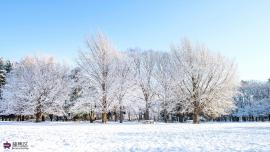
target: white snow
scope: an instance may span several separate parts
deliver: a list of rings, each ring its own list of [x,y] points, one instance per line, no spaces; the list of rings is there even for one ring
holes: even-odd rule
[[[115,123],[101,124],[97,123],[91,124],[88,122],[47,122],[43,123],[21,122],[0,122],[0,142],[1,144],[0,151],[3,151],[3,143],[7,141],[11,143],[14,142],[28,142],[29,149],[20,151],[34,152],[41,151],[52,152],[60,151],[71,152],[86,152],[127,151],[178,151],[188,151],[192,152],[201,151],[219,151],[223,152],[230,151],[261,151],[270,152],[270,122],[258,123],[206,123],[197,125],[191,124],[173,123],[169,124],[159,123],[155,124],[125,123],[121,124]],[[14,150],[15,152],[20,150]]]

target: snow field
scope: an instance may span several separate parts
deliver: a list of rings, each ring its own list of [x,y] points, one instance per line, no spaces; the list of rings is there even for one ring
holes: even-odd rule
[[[100,124],[96,123],[92,124],[85,122],[62,122],[58,123],[54,122],[36,123],[24,122],[26,123],[10,122],[0,122],[0,130],[1,152],[3,149],[2,143],[7,141],[10,142],[28,142],[29,149],[20,151],[35,152],[39,151],[54,152],[60,151],[71,152],[96,152],[113,151],[117,152],[134,151],[132,152],[141,151],[159,152],[164,151],[182,151],[186,152],[207,151],[218,151],[222,152],[237,151],[252,151],[269,152],[270,150],[270,122],[260,123],[208,123],[196,125],[192,124],[166,124],[162,123],[152,124],[127,123],[121,124],[116,123]],[[20,150],[14,150],[15,152]]]

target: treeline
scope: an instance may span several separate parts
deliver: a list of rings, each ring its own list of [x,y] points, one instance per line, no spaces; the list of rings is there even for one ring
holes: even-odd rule
[[[232,116],[236,117],[241,121],[263,121],[270,120],[270,80],[269,80],[265,82],[257,81],[242,81],[237,93],[235,100],[236,106],[237,108],[232,115]]]
[[[92,122],[99,120],[105,123],[110,120],[123,122],[125,120],[156,120],[168,122],[169,121],[184,121],[192,119],[194,123],[198,123],[202,120],[220,120],[225,116],[240,116],[238,115],[231,115],[239,113],[240,109],[234,107],[239,105],[239,82],[236,76],[236,67],[233,61],[221,55],[212,52],[205,46],[198,44],[192,44],[189,40],[184,40],[179,44],[171,47],[170,51],[164,52],[160,52],[152,50],[130,49],[126,51],[121,51],[117,50],[109,39],[102,34],[98,34],[87,41],[87,50],[78,52],[77,67],[73,69],[65,65],[59,63],[52,57],[25,57],[21,61],[14,63],[10,72],[6,72],[5,83],[1,88],[0,113],[3,120],[15,119],[19,120],[34,119],[38,122],[46,119],[53,120],[88,120]]]

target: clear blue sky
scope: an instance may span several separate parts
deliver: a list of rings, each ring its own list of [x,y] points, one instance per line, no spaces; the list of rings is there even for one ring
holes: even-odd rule
[[[205,44],[211,49],[231,58],[233,58],[238,63],[240,79],[246,79],[267,80],[270,76],[270,0],[231,0],[217,1],[211,0],[207,1],[203,0],[194,1],[182,0],[168,1],[150,0],[138,0],[128,1],[120,0],[116,1],[98,0],[94,1],[72,0],[48,0],[44,1],[28,0],[8,0],[0,2],[0,56],[13,60],[18,60],[26,55],[37,54],[47,54],[56,56],[58,59],[73,63],[76,59],[78,50],[85,47],[85,39],[96,31],[101,30],[105,32],[113,41],[118,48],[124,50],[131,47],[139,47],[146,49],[168,50],[170,45],[179,42],[184,36],[195,42],[200,42]]]

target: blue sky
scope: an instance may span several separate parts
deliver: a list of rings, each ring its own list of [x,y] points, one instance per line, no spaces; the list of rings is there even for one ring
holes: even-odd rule
[[[270,1],[266,0],[236,0],[217,1],[209,0],[190,1],[186,0],[170,0],[166,1],[156,0],[138,0],[128,1],[118,0],[114,1],[100,0],[87,1],[79,0],[49,0],[45,1],[23,0],[0,1],[0,56],[12,60],[18,60],[27,55],[38,54],[47,54],[56,56],[60,60],[64,60],[67,62],[74,63],[79,49],[84,49],[85,45],[85,39],[99,30],[104,31],[116,45],[118,49],[125,50],[131,47],[139,47],[145,49],[168,50],[171,44],[180,42],[181,39],[185,37],[190,39],[195,42],[199,42],[208,46],[209,48],[235,60],[238,65],[240,79],[249,80],[247,79],[266,80],[270,77],[270,8]]]

